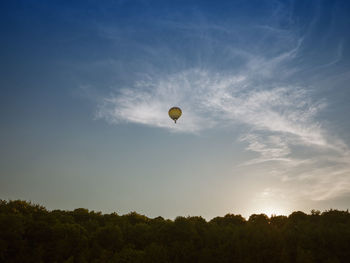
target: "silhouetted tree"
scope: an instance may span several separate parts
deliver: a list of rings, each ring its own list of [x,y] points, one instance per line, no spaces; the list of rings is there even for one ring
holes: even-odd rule
[[[298,262],[337,263],[350,262],[350,215],[348,211],[329,210],[322,212],[313,209],[310,214],[297,211],[288,216],[274,216],[270,218],[263,214],[252,214],[247,221],[240,215],[228,214],[222,217],[216,217],[208,222],[203,217],[178,217],[173,221],[158,217],[152,219],[134,212],[121,216],[115,213],[105,214],[81,208],[70,211],[53,210],[49,212],[42,206],[19,200],[13,201],[0,200],[0,262],[28,262],[103,263],[137,262],[147,263],[194,262],[227,263],[232,262],[253,263],[276,262],[294,263]]]

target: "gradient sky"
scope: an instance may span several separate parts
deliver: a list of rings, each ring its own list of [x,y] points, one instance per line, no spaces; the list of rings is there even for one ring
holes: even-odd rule
[[[28,199],[52,209],[71,209],[82,207],[97,211],[124,213],[135,211],[150,217],[162,216],[168,218],[191,215],[200,215],[208,219],[230,213],[241,214],[246,217],[253,213],[286,214],[296,210],[308,212],[312,209],[348,209],[350,201],[350,1],[189,1],[113,0],[55,1],[1,1],[0,8],[0,156],[0,199]],[[176,125],[168,118],[167,111],[172,106],[182,107],[183,115]]]

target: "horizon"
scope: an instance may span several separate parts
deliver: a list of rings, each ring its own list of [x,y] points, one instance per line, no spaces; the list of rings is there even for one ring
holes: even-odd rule
[[[253,214],[290,214],[293,210],[308,213],[313,209],[321,211],[331,209],[348,210],[350,201],[350,104],[350,34],[350,1],[257,1],[154,1],[140,0],[74,1],[52,1],[34,0],[29,3],[18,1],[2,3],[0,10],[0,26],[3,40],[0,44],[1,93],[0,110],[0,200],[30,200],[51,209],[71,210],[78,207],[111,213],[125,214],[132,211],[151,217],[174,218],[178,216],[199,215],[207,219],[232,213],[248,217]],[[175,106],[182,108],[182,115],[176,123],[168,117],[168,110]]]
[[[130,211],[126,213],[121,214],[116,211],[108,212],[110,213],[105,213],[102,211],[91,209],[81,207],[69,210],[70,209],[49,209],[42,205],[26,200],[4,200],[0,199],[0,201],[5,201],[7,204],[19,202],[28,204],[32,206],[38,206],[44,209],[49,212],[57,211],[70,212],[74,212],[81,209],[85,210],[89,213],[92,213],[104,215],[110,215],[115,214],[118,216],[128,216],[134,214],[140,215],[152,220],[160,217],[165,220],[169,220],[173,221],[180,217],[187,218],[192,218],[199,217],[203,219],[207,222],[209,222],[217,218],[223,218],[227,216],[237,216],[242,217],[247,222],[251,216],[259,215],[263,215],[270,219],[277,217],[284,217],[289,218],[293,214],[298,213],[302,213],[306,215],[311,216],[315,215],[320,216],[324,214],[324,213],[328,213],[334,211],[341,212],[345,212],[349,213],[349,209],[344,210],[332,209],[332,208],[321,211],[319,210],[311,209],[310,212],[298,211],[293,211],[288,214],[273,214],[269,215],[264,213],[256,213],[245,216],[241,214],[228,213],[224,215],[218,215],[211,218],[207,218],[200,215],[180,215],[173,218],[168,218],[160,216],[150,217],[144,214],[140,213],[136,211]]]

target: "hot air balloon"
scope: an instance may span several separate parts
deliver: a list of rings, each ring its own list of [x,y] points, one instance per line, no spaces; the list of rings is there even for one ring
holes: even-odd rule
[[[168,113],[170,118],[173,119],[175,123],[176,123],[176,122],[180,117],[182,114],[182,112],[180,108],[178,107],[173,107],[169,109]]]

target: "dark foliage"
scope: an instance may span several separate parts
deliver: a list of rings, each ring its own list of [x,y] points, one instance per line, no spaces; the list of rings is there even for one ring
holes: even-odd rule
[[[295,212],[288,216],[274,216],[270,218],[263,214],[250,216],[247,221],[239,215],[229,214],[223,217],[217,217],[208,222],[200,217],[177,217],[174,221],[166,220],[161,217],[151,219],[134,212],[120,216],[115,213],[109,214],[104,214],[80,208],[73,211],[47,210],[43,207],[24,201],[0,201],[0,262],[97,262],[146,262],[158,263],[177,262],[181,263],[190,262],[216,262],[220,263],[231,262],[253,263],[266,262],[270,263],[279,262],[304,262],[333,263],[350,262],[350,213],[346,211],[329,210],[322,213],[313,210],[309,215],[302,212]]]

